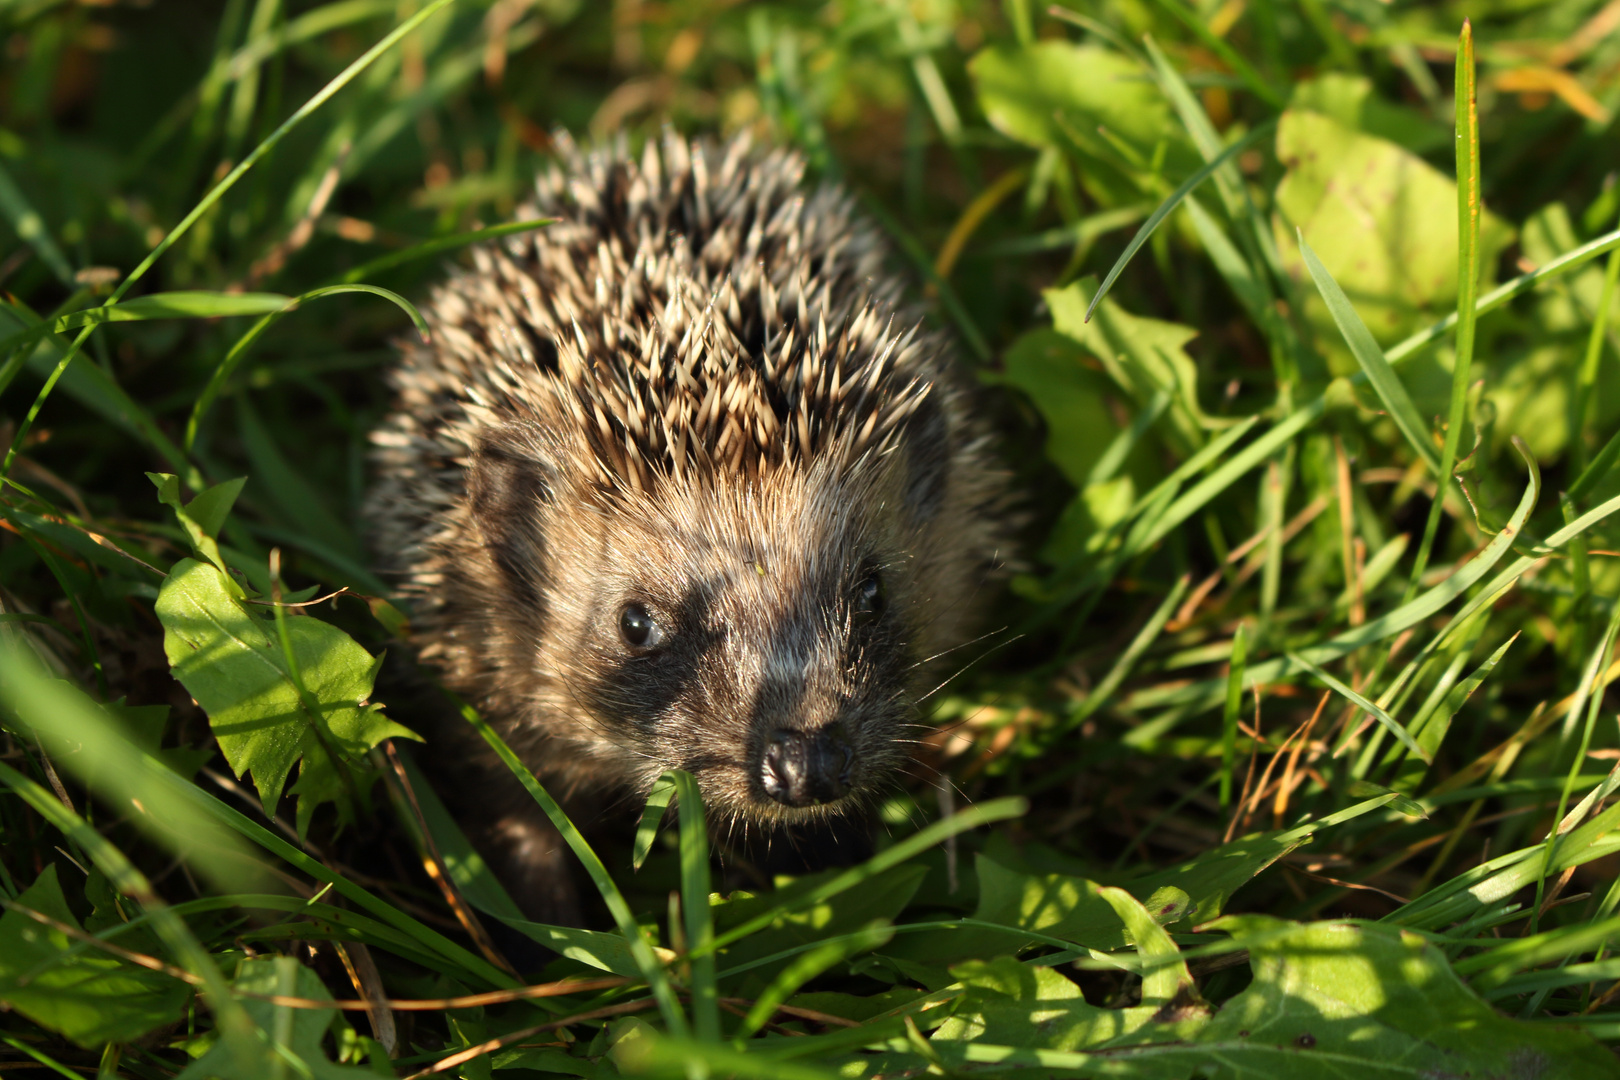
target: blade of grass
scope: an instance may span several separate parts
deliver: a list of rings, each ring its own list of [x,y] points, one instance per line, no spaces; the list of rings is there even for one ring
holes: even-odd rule
[[[1233,773],[1236,757],[1236,740],[1241,710],[1247,646],[1245,627],[1240,623],[1233,639],[1230,657],[1223,716],[1219,805],[1224,810],[1230,805],[1233,785]]]
[[[1447,426],[1436,474],[1438,489],[1431,505],[1405,596],[1414,596],[1427,565],[1447,495],[1466,413],[1467,391],[1473,358],[1479,273],[1479,229],[1483,209],[1480,185],[1480,156],[1474,48],[1470,21],[1465,18],[1459,38],[1455,79],[1457,191],[1458,195],[1457,334]],[[1572,442],[1580,439],[1579,429],[1571,431]]]
[[[664,775],[676,789],[680,824],[680,861],[682,905],[688,949],[692,951],[690,981],[694,1035],[701,1041],[717,1042],[720,1037],[715,955],[708,947],[715,937],[710,900],[710,875],[708,833],[700,791],[695,778],[684,770],[672,770]]]
[[[558,219],[542,218],[508,223],[431,239],[402,250],[386,254],[365,263],[343,274],[337,283],[348,285],[359,283],[375,275],[408,263],[500,237],[544,228]]]
[[[72,268],[46,226],[43,218],[27,199],[4,168],[0,166],[0,212],[11,225],[17,236],[32,247],[40,258],[61,283],[71,287],[74,280]]]
[[[463,717],[487,743],[534,799],[581,863],[604,901],[620,933],[625,939],[635,962],[658,1002],[660,1014],[670,1031],[684,1036],[689,1029],[667,974],[618,887],[593,849],[550,794],[497,733],[470,706],[457,702]],[[694,947],[688,958],[696,961],[699,954]],[[702,913],[707,917],[708,907],[705,893]]]
[[[1295,411],[1265,434],[1227,460],[1207,477],[1176,499],[1129,550],[1132,555],[1144,551],[1205,506],[1239,478],[1271,457],[1317,420],[1325,411],[1326,399],[1319,398]]]
[[[977,254],[987,258],[999,258],[1065,248],[1086,247],[1097,239],[1115,230],[1137,222],[1150,212],[1150,204],[1137,204],[1100,211],[1067,224],[1029,235],[994,242],[977,249]]]
[[[1440,472],[1441,461],[1428,430],[1405,387],[1346,295],[1305,240],[1302,231],[1296,230],[1299,246],[1306,265],[1322,297],[1363,372],[1390,416],[1415,452],[1441,480],[1442,494],[1447,482]],[[1444,500],[1437,496],[1436,503]]]
[[[1325,685],[1350,701],[1363,711],[1372,716],[1395,736],[1413,754],[1428,763],[1432,760],[1430,755],[1403,726],[1382,708],[1321,668],[1295,653],[1289,653],[1288,658],[1297,666],[1313,675]]]
[[[296,310],[304,303],[329,296],[353,293],[368,293],[389,300],[407,314],[424,341],[429,340],[430,334],[425,320],[416,306],[395,292],[372,285],[347,283],[321,287],[294,297],[284,297],[282,305],[265,314],[235,343],[218,365],[195,403],[188,419],[184,447],[187,453],[191,453],[202,420],[223,389],[224,385],[251,348],[278,319]]]
[[[1522,631],[1517,631],[1459,684],[1454,683],[1469,654],[1466,648],[1459,651],[1452,666],[1437,683],[1429,701],[1424,703],[1410,728],[1414,736],[1431,751],[1423,769],[1403,770],[1391,787],[1408,792],[1416,789],[1427,774],[1427,768],[1448,732],[1452,720],[1518,639]],[[1399,760],[1399,750],[1393,747],[1383,765],[1390,766]]]
[[[1608,666],[1608,659],[1614,648],[1616,636],[1620,631],[1620,602],[1612,606],[1611,616],[1603,639],[1588,661],[1574,701],[1566,717],[1560,745],[1566,744],[1574,723],[1579,722],[1583,711],[1585,715],[1580,742],[1561,790],[1553,827],[1546,838],[1542,872],[1537,879],[1535,905],[1531,910],[1529,934],[1537,933],[1542,906],[1546,877],[1550,870],[1560,838],[1574,824],[1563,820],[1580,766],[1584,763],[1603,698],[1601,693],[1594,694],[1593,689],[1601,672]]]
[[[188,463],[185,457],[161,429],[150,412],[137,403],[99,365],[91,364],[64,370],[61,375],[68,392],[88,408],[144,441],[162,456],[195,488],[205,487],[200,472]],[[44,377],[51,376],[61,365],[58,357],[66,354],[67,346],[46,334],[36,347],[20,349],[0,373],[0,392],[23,362]],[[0,312],[28,325],[39,323],[39,318],[20,303],[0,304]]]
[[[1190,575],[1183,574],[1138,633],[1116,660],[1107,674],[1061,726],[1060,731],[1070,731],[1077,727],[1109,701],[1122,682],[1128,677],[1136,662],[1158,637],[1183,598],[1190,584]]]
[[[741,1040],[749,1038],[768,1022],[776,1009],[804,985],[857,953],[869,951],[885,944],[893,937],[896,929],[885,924],[875,924],[860,931],[806,946],[794,960],[784,968],[758,996],[733,1035],[734,1047],[742,1048]]]
[[[24,800],[33,810],[77,844],[119,891],[137,901],[151,918],[153,929],[185,969],[201,980],[209,1006],[214,1013],[221,1035],[243,1066],[260,1057],[257,1028],[233,996],[223,975],[184,921],[169,908],[156,893],[148,879],[115,846],[49,792],[0,761],[0,781]]]
[[[1229,220],[1235,225],[1239,243],[1257,272],[1263,266],[1270,274],[1263,284],[1269,294],[1275,288],[1281,288],[1286,299],[1295,307],[1293,278],[1283,268],[1269,217],[1256,205],[1235,166],[1229,163],[1215,172],[1217,185]],[[1143,37],[1154,75],[1205,161],[1213,161],[1223,149],[1223,140],[1199,99],[1149,34]],[[1297,350],[1297,342],[1290,340],[1273,357],[1279,384],[1279,401],[1285,409],[1291,406],[1292,383],[1298,361],[1290,354]]]
[[[940,302],[955,324],[959,333],[976,358],[982,362],[989,362],[994,355],[987,341],[953,287],[935,272],[932,258],[922,245],[878,199],[863,193],[859,195],[862,208],[874,217],[900,248],[924,280],[936,290]]]
[[[1109,291],[1125,267],[1161,224],[1181,203],[1193,191],[1236,155],[1276,126],[1276,120],[1268,120],[1231,145],[1222,150],[1186,180],[1161,203],[1135,233],[1124,251],[1107,273],[1087,309],[1085,318],[1088,323],[1100,301]]]
[[[1587,420],[1592,412],[1599,372],[1599,367],[1609,316],[1620,279],[1620,250],[1610,252],[1605,269],[1604,280],[1582,364],[1579,371],[1572,409],[1572,422],[1570,430],[1571,461],[1575,468],[1584,473],[1586,466],[1586,448],[1584,433]]]
[[[403,22],[349,65],[279,126],[203,197],[114,290],[106,306],[115,306],[161,257],[182,237],[252,168],[304,120],[407,35],[455,0],[431,0]],[[63,373],[76,356],[95,327],[89,324],[72,342],[56,369],[45,382],[23,422],[19,425],[0,469],[0,478],[9,475],[13,462],[46,399]]]
[[[648,794],[634,840],[632,854],[632,868],[639,870],[650,851],[668,807],[676,792],[675,783],[666,775],[658,780]]]
[[[155,776],[175,794],[188,802],[191,809],[228,827],[313,879],[331,887],[338,893],[391,927],[405,934],[433,954],[464,972],[498,988],[509,989],[518,985],[515,980],[486,961],[329,868],[297,847],[165,768],[155,767]]]
[[[1472,587],[1508,552],[1538,499],[1541,484],[1539,470],[1533,458],[1520,448],[1530,472],[1530,480],[1508,525],[1476,556],[1436,587],[1390,612],[1317,645],[1297,650],[1297,656],[1319,666],[1370,644],[1387,639],[1433,616]],[[1149,708],[1181,705],[1210,709],[1221,702],[1225,680],[1207,680],[1188,686],[1138,692],[1122,705],[1132,711]],[[1452,629],[1464,626],[1468,617],[1488,603],[1539,560],[1523,556],[1470,601],[1426,647],[1435,648]],[[1245,681],[1248,686],[1264,686],[1302,670],[1291,655],[1251,666]],[[1553,549],[1620,509],[1619,495],[1548,539],[1547,546]]]
[[[1090,469],[1082,486],[1083,490],[1108,482],[1116,476],[1147,431],[1167,409],[1171,401],[1171,393],[1162,388],[1155,392],[1153,397],[1137,414],[1128,428],[1119,432]]]
[[[1479,298],[1474,305],[1475,317],[1491,312],[1546,281],[1552,280],[1569,273],[1602,254],[1620,249],[1620,228],[1562,254],[1539,267],[1507,282]],[[1385,352],[1388,363],[1396,364],[1412,356],[1428,345],[1443,337],[1458,325],[1458,314],[1454,312],[1425,330],[1415,333]]]
[[[1616,431],[1596,456],[1570,487],[1566,493],[1567,498],[1573,503],[1577,503],[1606,478],[1620,456],[1620,431]]]
[[[0,339],[0,351],[26,346],[50,334],[101,323],[181,318],[207,318],[240,315],[255,315],[279,309],[292,302],[291,297],[267,293],[169,292],[141,297],[121,305],[82,309],[47,322],[42,321]]]
[[[1195,13],[1187,10],[1178,0],[1156,0],[1158,6],[1172,15],[1185,26],[1208,48],[1224,62],[1253,93],[1275,109],[1281,110],[1288,103],[1285,95],[1271,84],[1233,48],[1209,29]]]
[[[816,905],[910,859],[940,842],[978,826],[1022,816],[1028,811],[1028,801],[1019,797],[1005,797],[966,808],[949,817],[934,823],[879,853],[865,863],[844,872],[795,897],[789,902],[777,905],[716,937],[710,949],[717,950],[767,927],[784,914]]]

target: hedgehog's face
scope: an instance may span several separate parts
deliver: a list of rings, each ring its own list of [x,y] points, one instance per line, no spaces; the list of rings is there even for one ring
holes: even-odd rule
[[[914,714],[920,590],[905,523],[894,519],[897,501],[881,477],[839,478],[829,472],[789,475],[718,493],[711,485],[660,484],[660,490],[616,503],[590,516],[593,534],[552,546],[550,603],[557,653],[545,660],[562,674],[587,736],[618,758],[631,785],[645,790],[665,768],[683,768],[695,774],[713,813],[746,821],[807,821],[871,800],[907,759],[905,734]]]

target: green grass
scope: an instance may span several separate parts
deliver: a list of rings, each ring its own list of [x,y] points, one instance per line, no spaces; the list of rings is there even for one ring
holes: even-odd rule
[[[1499,1070],[1613,1076],[1620,1017],[1620,736],[1608,684],[1620,674],[1620,367],[1620,41],[1603,0],[1392,5],[1363,0],[1079,0],[1048,13],[1029,0],[825,3],[177,0],[148,6],[0,0],[0,929],[0,1068],[127,1078],[502,1074],[857,1077],[992,1073],[1161,1077],[1396,1077]],[[380,373],[446,258],[513,223],[554,128],[642,140],[666,122],[691,133],[751,128],[853,188],[980,379],[1031,515],[1024,561],[971,668],[926,705],[940,732],[922,755],[947,781],[894,793],[876,857],[864,866],[721,898],[691,777],[668,775],[634,842],[599,850],[558,820],[603,901],[600,927],[526,924],[402,750],[411,737],[374,702],[376,661],[404,626],[357,530],[368,433],[386,406]],[[486,929],[501,921],[562,954],[546,971],[515,971]]]

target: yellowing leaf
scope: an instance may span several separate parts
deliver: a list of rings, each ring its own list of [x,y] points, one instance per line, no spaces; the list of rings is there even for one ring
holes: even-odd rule
[[[1452,313],[1456,303],[1457,249],[1456,187],[1454,180],[1393,142],[1358,132],[1321,113],[1291,108],[1283,114],[1277,133],[1277,156],[1288,170],[1276,191],[1276,239],[1288,270],[1303,281],[1307,274],[1292,231],[1297,225],[1379,342],[1391,342]],[[1481,221],[1480,262],[1487,269],[1513,237],[1513,229],[1487,211]],[[1339,349],[1339,334],[1319,299],[1310,297],[1306,304],[1313,323],[1321,329],[1321,343]],[[1354,371],[1341,350],[1337,375]]]

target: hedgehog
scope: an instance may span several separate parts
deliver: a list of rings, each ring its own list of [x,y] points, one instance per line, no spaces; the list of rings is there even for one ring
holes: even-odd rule
[[[665,135],[633,156],[623,141],[584,150],[559,135],[557,163],[539,179],[524,216],[555,218],[551,226],[473,248],[469,267],[452,270],[423,309],[432,338],[404,344],[390,376],[394,407],[372,436],[376,477],[366,508],[379,558],[411,606],[412,645],[448,688],[472,703],[578,821],[642,797],[667,769],[687,769],[696,779],[718,836],[813,826],[853,829],[911,759],[921,699],[937,681],[940,657],[970,640],[991,581],[1005,568],[1007,479],[942,332],[928,329],[887,268],[885,244],[837,184],[806,185],[804,159],[787,149],[758,150],[746,136],[723,143]],[[474,839],[531,917],[577,923],[579,907],[560,839],[482,742],[449,725],[434,754],[460,812],[481,822]]]

